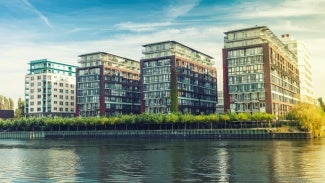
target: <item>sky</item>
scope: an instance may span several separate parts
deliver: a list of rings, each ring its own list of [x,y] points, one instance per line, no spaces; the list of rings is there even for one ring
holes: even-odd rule
[[[325,79],[323,71],[325,67],[325,31],[325,0],[271,0],[267,1],[251,0],[162,0],[156,1],[146,0],[20,0],[0,0],[0,94],[12,98],[16,102],[19,97],[24,98],[24,79],[29,67],[28,63],[32,60],[42,59],[46,58],[50,60],[69,64],[78,65],[78,55],[93,52],[101,51],[140,61],[142,57],[142,45],[158,41],[174,40],[214,57],[215,65],[218,72],[218,88],[222,89],[222,53],[224,32],[231,30],[251,27],[256,25],[269,27],[272,32],[279,37],[283,34],[289,34],[295,39],[305,42],[310,52],[315,97],[325,97],[325,85],[321,80]]]

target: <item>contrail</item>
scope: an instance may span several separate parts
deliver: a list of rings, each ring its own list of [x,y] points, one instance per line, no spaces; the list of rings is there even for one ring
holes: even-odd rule
[[[48,19],[37,9],[27,0],[22,0],[22,2],[26,4],[33,12],[37,14],[42,21],[49,27],[52,28],[52,26]]]

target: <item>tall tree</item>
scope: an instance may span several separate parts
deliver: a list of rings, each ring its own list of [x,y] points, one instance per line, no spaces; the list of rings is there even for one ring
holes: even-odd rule
[[[15,116],[16,118],[23,117],[25,116],[24,111],[25,102],[20,98],[18,100],[18,105],[15,111]]]
[[[3,103],[4,107],[4,110],[9,110],[9,101],[7,97],[4,97]]]
[[[4,110],[5,106],[4,105],[4,98],[1,94],[0,96],[0,109],[3,110]]]
[[[9,110],[14,110],[14,102],[12,98],[9,98]]]
[[[305,103],[299,103],[298,105],[294,106],[288,115],[292,119],[294,119],[298,121],[300,125],[300,128],[310,131],[316,137],[320,137],[325,135],[324,133],[325,119],[325,114],[323,110],[318,106]]]
[[[318,99],[320,106],[325,113],[325,105],[322,98],[323,97],[319,97]]]

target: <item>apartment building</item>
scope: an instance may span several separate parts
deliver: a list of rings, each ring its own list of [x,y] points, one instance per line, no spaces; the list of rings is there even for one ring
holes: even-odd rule
[[[75,75],[76,66],[71,65],[47,60],[47,59],[38,60],[30,61],[28,73],[25,77],[25,114],[28,116],[33,116],[37,117],[44,116],[55,116],[70,117],[74,116],[75,112],[75,86],[76,82]]]
[[[297,40],[293,39],[289,34],[283,34],[280,39],[287,47],[287,48],[295,54],[297,58],[299,71],[300,91],[300,98],[301,102],[310,103],[310,104],[314,104],[314,98],[312,76],[310,60],[310,54],[308,49],[304,42]]]
[[[141,96],[141,112],[158,113],[180,112],[198,114],[203,113],[207,114],[215,112],[217,101],[217,72],[215,67],[213,66],[212,57],[175,41],[165,41],[143,45],[144,49],[143,51],[144,57],[140,62],[142,91]]]
[[[216,113],[220,113],[218,114],[224,113],[224,92],[222,91],[217,91],[218,102],[217,103],[216,109]]]
[[[299,103],[299,75],[297,59],[296,55],[290,51],[284,43],[266,26],[257,26],[253,27],[225,32],[223,54],[223,67],[224,89],[225,111],[238,112],[243,112],[252,113],[257,111],[271,113],[279,117],[284,116],[291,108],[295,104]]]
[[[79,60],[80,66],[77,70],[77,99],[76,116],[108,116],[122,114],[138,114],[140,111],[140,89],[139,85],[140,75],[140,66],[139,61],[129,59],[104,52],[96,52],[81,55]]]

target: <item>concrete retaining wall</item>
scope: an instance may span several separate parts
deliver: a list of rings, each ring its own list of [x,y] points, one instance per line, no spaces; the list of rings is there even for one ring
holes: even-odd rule
[[[25,132],[21,131],[13,132],[0,132],[0,139],[27,139],[50,138],[72,138],[76,137],[99,138],[154,138],[189,139],[307,139],[312,138],[312,134],[303,132],[291,133],[276,133],[271,131],[267,129],[205,129],[191,129],[189,130],[116,130],[94,131],[43,131]]]

